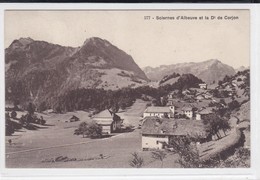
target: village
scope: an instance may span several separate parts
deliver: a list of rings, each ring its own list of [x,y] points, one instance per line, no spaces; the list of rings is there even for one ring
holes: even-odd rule
[[[237,116],[231,116],[226,125],[221,128],[215,133],[209,132],[206,126],[205,121],[216,114],[216,104],[221,107],[226,107],[232,100],[234,93],[238,91],[238,86],[236,83],[224,85],[227,96],[227,98],[215,98],[213,94],[215,87],[210,89],[206,83],[200,83],[197,88],[191,88],[183,90],[180,97],[179,91],[172,91],[165,97],[161,97],[161,101],[166,105],[158,106],[150,101],[145,101],[140,99],[136,100],[132,106],[124,110],[120,109],[106,109],[96,114],[89,112],[82,111],[70,112],[63,114],[57,114],[51,110],[40,113],[35,111],[34,118],[37,118],[30,125],[34,130],[23,128],[14,134],[14,136],[6,136],[6,159],[7,167],[70,167],[72,162],[74,167],[80,167],[84,166],[89,167],[161,167],[160,163],[150,154],[154,152],[164,152],[165,160],[163,167],[181,167],[176,161],[178,154],[171,154],[175,150],[172,146],[172,142],[187,138],[191,139],[196,147],[200,159],[206,161],[222,154],[234,146],[237,147],[242,136],[239,129],[248,127],[248,123],[241,124]],[[17,122],[16,119],[28,117],[28,113],[17,111],[15,117],[13,112],[7,115],[8,119],[13,122]],[[142,159],[141,165],[132,164],[128,163],[131,158]],[[93,123],[98,126],[94,131],[89,130],[84,131]],[[95,135],[89,139],[89,132]],[[249,142],[246,142],[247,147],[250,148]],[[33,157],[26,160],[27,156]],[[249,141],[248,135],[245,141]],[[120,163],[116,160],[120,158]]]

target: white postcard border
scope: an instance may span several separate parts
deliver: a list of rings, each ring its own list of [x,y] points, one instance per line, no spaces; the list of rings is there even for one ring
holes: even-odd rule
[[[93,4],[81,3],[77,4],[69,3],[65,4],[57,3],[53,4],[33,3],[24,4],[20,3],[16,3],[12,4],[0,4],[0,32],[1,40],[0,45],[1,73],[0,77],[1,87],[0,115],[1,119],[0,124],[1,128],[0,132],[1,144],[0,159],[1,161],[0,178],[10,179],[20,177],[20,179],[25,178],[25,179],[32,178],[52,179],[53,177],[63,179],[73,179],[88,176],[88,178],[107,179],[161,179],[172,179],[173,177],[177,179],[235,179],[256,179],[260,178],[260,172],[258,171],[260,162],[259,150],[260,148],[260,122],[257,117],[260,117],[259,105],[260,95],[259,96],[260,88],[259,78],[260,76],[260,61],[259,57],[260,49],[260,6],[255,4]],[[4,118],[4,101],[5,97],[4,88],[5,77],[4,70],[4,10],[12,10],[74,10],[99,9],[119,9],[123,10],[132,9],[154,9],[152,10],[159,9],[250,9],[251,33],[251,46],[250,50],[251,56],[250,68],[251,84],[251,145],[252,149],[251,156],[251,168],[240,168],[232,169],[228,168],[218,169],[102,169],[88,169],[90,168],[82,169],[9,169],[5,168],[5,163]]]

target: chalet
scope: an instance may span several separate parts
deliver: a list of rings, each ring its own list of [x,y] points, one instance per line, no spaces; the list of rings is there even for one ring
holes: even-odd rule
[[[212,114],[213,113],[212,108],[204,108],[201,110],[197,112],[199,113],[196,113],[196,120],[201,120],[205,119],[206,116]]]
[[[200,89],[207,89],[207,84],[205,83],[200,83],[199,85]]]
[[[200,121],[193,121],[177,120],[163,119],[156,117],[146,117],[142,125],[142,131],[141,129],[142,139],[142,150],[161,149],[165,149],[168,145],[170,140],[175,138],[178,137],[186,137],[184,136],[196,137],[200,136],[206,138],[206,131],[204,130],[204,126],[202,122]]]
[[[165,107],[153,106],[149,106],[151,107],[146,107],[148,108],[144,111],[143,116],[144,118],[148,116],[161,117],[159,118],[165,117],[166,117],[166,116],[170,118],[170,117],[174,117],[175,110],[174,106]]]
[[[115,113],[114,113],[109,110],[105,110],[101,112],[93,117],[93,120],[98,124],[102,126],[102,133],[105,134],[110,134],[114,132],[119,131],[121,129],[122,123],[123,122],[121,118]]]
[[[183,108],[182,106],[181,112],[182,110],[182,114],[184,114],[189,118],[191,119],[193,116],[193,108],[192,107],[184,106]]]
[[[73,115],[70,119],[70,122],[75,122],[80,120],[77,116]]]

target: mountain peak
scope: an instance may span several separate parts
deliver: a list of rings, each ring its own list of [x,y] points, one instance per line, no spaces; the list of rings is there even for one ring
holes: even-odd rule
[[[25,38],[21,38],[17,40],[17,39],[12,42],[10,46],[11,47],[15,48],[18,47],[22,47],[27,45],[35,41],[31,38],[29,37]]]
[[[23,37],[18,40],[22,42],[23,41],[30,42],[35,41],[31,38],[29,37],[23,38]]]
[[[92,45],[93,45],[97,46],[101,44],[107,46],[111,45],[110,44],[107,40],[99,38],[100,37],[93,37],[86,39],[83,46],[91,44]]]
[[[26,38],[21,38],[18,40],[23,46],[31,43],[34,41],[32,38],[28,37]]]
[[[205,63],[209,63],[212,64],[217,63],[221,63],[221,61],[217,59],[211,59],[206,61],[205,62]]]

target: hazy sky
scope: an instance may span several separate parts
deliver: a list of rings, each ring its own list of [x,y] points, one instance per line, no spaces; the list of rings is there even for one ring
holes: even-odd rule
[[[154,66],[187,62],[195,62],[204,61],[210,59],[218,59],[225,63],[234,67],[245,66],[249,66],[250,51],[249,32],[249,10],[191,10],[187,11],[183,10],[177,10],[173,11],[5,11],[5,47],[8,47],[13,40],[22,37],[30,37],[35,40],[43,40],[51,43],[74,47],[81,46],[87,38],[94,37],[98,37],[105,39],[132,56],[137,64],[142,67],[147,66]],[[235,16],[239,18],[235,20],[216,20],[205,20],[205,16],[217,16],[215,17]],[[200,17],[203,16],[204,20],[177,20],[178,16]],[[176,18],[173,20],[156,20],[156,16],[169,16]],[[151,16],[152,20],[144,20],[144,16]]]

